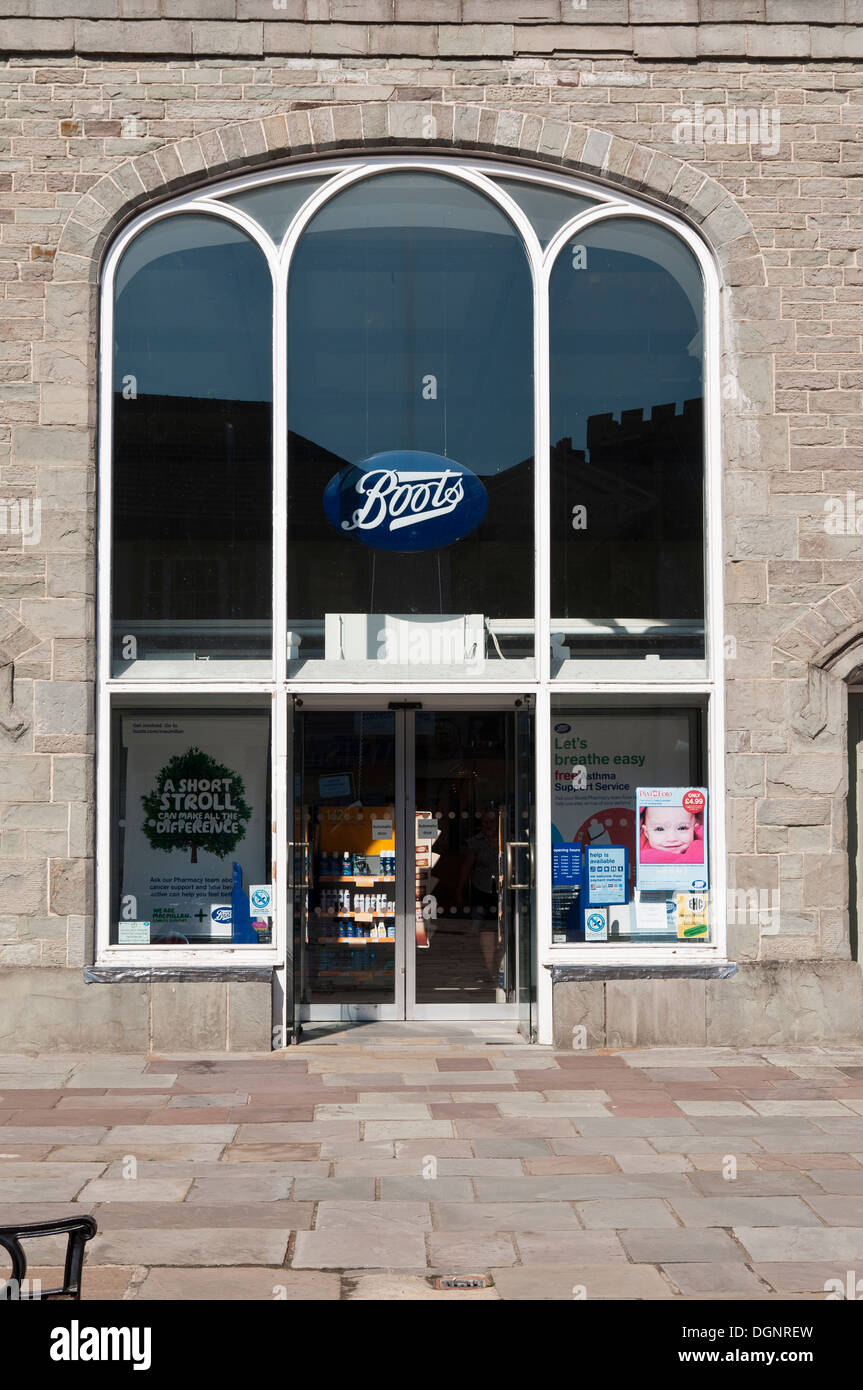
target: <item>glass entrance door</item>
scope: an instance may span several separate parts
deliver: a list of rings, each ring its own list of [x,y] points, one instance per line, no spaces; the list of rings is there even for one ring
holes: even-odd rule
[[[431,710],[393,703],[393,708],[370,710],[296,709],[294,717],[294,830],[288,869],[294,922],[294,1033],[304,1021],[521,1017],[532,998],[533,765],[531,716],[522,708]]]

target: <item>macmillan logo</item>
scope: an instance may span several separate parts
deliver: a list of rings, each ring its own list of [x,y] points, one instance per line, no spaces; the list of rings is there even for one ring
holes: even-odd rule
[[[420,451],[391,451],[373,455],[369,459],[341,470],[326,486],[323,501],[325,514],[337,531],[371,548],[403,552],[415,552],[439,549],[467,536],[484,520],[488,506],[488,495],[481,481],[467,468],[453,460]]]

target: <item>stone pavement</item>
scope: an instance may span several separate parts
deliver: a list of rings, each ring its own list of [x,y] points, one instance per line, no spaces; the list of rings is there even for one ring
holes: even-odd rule
[[[679,1049],[562,1053],[518,1043],[504,1025],[416,1025],[320,1029],[301,1045],[277,1054],[163,1057],[75,1055],[0,1056],[0,1224],[91,1211],[100,1229],[88,1248],[83,1291],[89,1299],[587,1299],[825,1298],[826,1281],[863,1277],[863,1048]],[[436,1291],[433,1277],[491,1275],[493,1286],[476,1291]],[[32,1247],[33,1275],[54,1280],[61,1247]]]

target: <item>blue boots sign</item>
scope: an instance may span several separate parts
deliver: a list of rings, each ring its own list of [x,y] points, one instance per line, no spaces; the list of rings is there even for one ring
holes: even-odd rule
[[[337,530],[371,548],[400,552],[434,551],[466,537],[485,519],[489,497],[481,481],[467,468],[453,460],[425,452],[400,450],[378,453],[360,463],[341,470],[326,486],[323,501],[326,517]]]

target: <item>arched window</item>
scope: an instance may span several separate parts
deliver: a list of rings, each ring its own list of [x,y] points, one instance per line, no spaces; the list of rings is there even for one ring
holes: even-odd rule
[[[159,945],[193,948],[196,963],[228,948],[284,963],[288,940],[288,890],[308,829],[289,807],[299,783],[289,734],[294,701],[376,698],[379,710],[412,708],[441,691],[465,709],[510,701],[536,720],[535,800],[537,917],[552,949],[574,939],[554,936],[552,842],[632,837],[639,766],[651,782],[709,786],[714,813],[698,824],[717,864],[723,855],[721,629],[716,341],[718,282],[707,248],[683,221],[600,184],[477,158],[383,156],[334,159],[226,180],[143,212],[117,236],[103,264],[99,602],[100,820],[99,934],[107,954]],[[656,904],[616,925],[621,945],[671,944]],[[591,809],[592,781],[625,763],[633,769],[610,819]],[[275,911],[255,924],[248,916],[248,887],[273,881]],[[350,799],[357,787],[336,767],[322,781]],[[522,728],[505,749],[513,767],[528,755]],[[535,881],[516,853],[510,862],[520,889]],[[713,908],[710,949],[722,952],[721,912]],[[573,810],[557,817],[557,793]]]
[[[549,405],[551,449],[550,489],[553,500],[551,547],[551,609],[555,628],[553,663],[562,676],[576,677],[608,658],[627,661],[653,656],[665,664],[704,659],[705,568],[704,545],[703,279],[694,253],[671,229],[633,217],[609,215],[582,228],[558,249],[549,279],[550,339]]]

